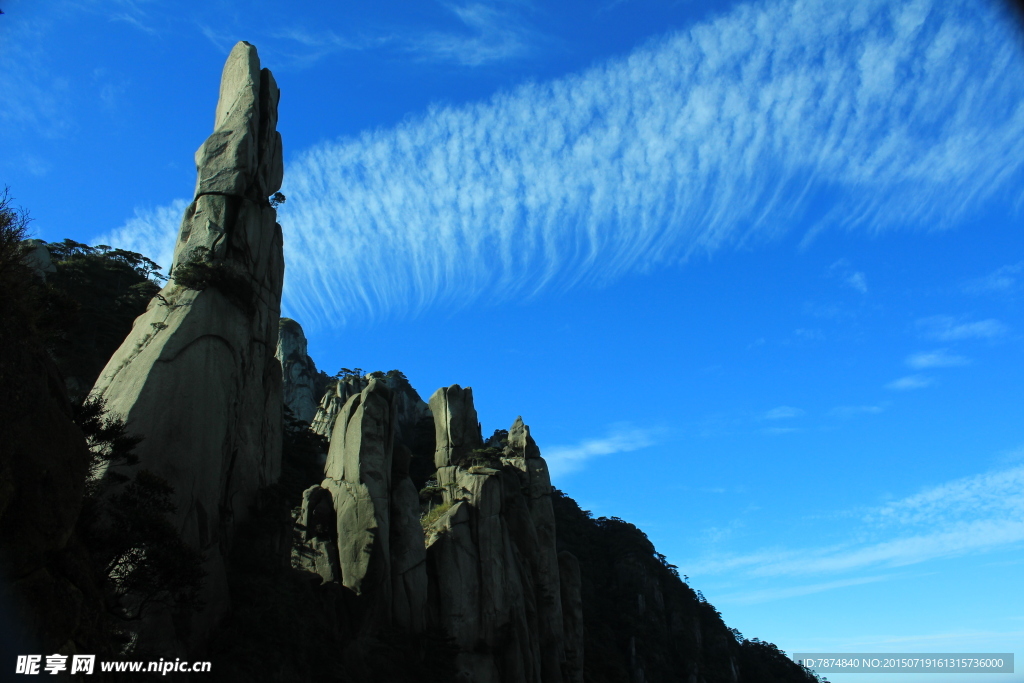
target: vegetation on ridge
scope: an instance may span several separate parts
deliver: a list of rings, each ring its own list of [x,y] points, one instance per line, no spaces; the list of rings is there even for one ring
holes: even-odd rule
[[[129,330],[131,321],[159,287],[152,279],[158,266],[140,255],[103,246],[93,248],[73,241],[45,245],[56,265],[44,280],[25,261],[29,219],[27,212],[13,209],[7,191],[0,195],[0,382],[0,410],[6,419],[0,423],[0,545],[5,580],[0,586],[23,613],[23,634],[51,652],[71,641],[80,650],[104,656],[124,651],[132,645],[132,622],[138,622],[150,605],[160,603],[184,610],[195,609],[202,574],[200,554],[185,544],[170,520],[172,490],[165,480],[145,470],[96,480],[99,469],[138,463],[132,451],[141,440],[128,434],[124,421],[107,413],[101,400],[71,402],[64,378],[77,377],[86,389]]]

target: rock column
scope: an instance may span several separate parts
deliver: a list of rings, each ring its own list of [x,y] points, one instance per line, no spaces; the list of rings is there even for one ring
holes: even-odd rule
[[[283,373],[283,404],[290,409],[294,418],[310,424],[313,421],[323,392],[317,390],[320,383],[319,374],[314,362],[309,356],[307,350],[307,342],[300,324],[289,318],[280,318],[276,356],[281,364]]]
[[[231,51],[223,71],[213,133],[196,153],[197,182],[194,200],[186,210],[175,248],[171,277],[101,373],[91,393],[105,399],[109,410],[126,418],[130,432],[145,438],[136,450],[140,466],[169,481],[177,508],[175,522],[186,542],[206,554],[205,610],[189,623],[167,617],[144,627],[159,642],[169,639],[190,648],[204,641],[227,607],[226,560],[234,530],[243,521],[258,489],[275,482],[280,474],[281,440],[281,368],[275,357],[284,266],[281,229],[268,198],[280,189],[283,172],[281,137],[276,130],[279,91],[270,70],[261,69],[255,46],[240,41]]]

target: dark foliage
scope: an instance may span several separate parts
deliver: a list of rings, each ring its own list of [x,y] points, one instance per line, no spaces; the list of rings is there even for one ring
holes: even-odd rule
[[[44,283],[23,260],[25,253],[24,241],[30,237],[28,230],[31,219],[26,210],[14,207],[9,192],[6,188],[0,195],[0,342],[14,351],[15,346],[29,354],[41,349],[50,350],[66,335],[67,319],[76,306],[49,283]],[[17,360],[6,354],[0,361],[13,367]]]
[[[94,396],[75,409],[75,420],[85,437],[92,455],[82,509],[78,523],[78,532],[90,552],[94,570],[106,586],[108,614],[114,618],[115,631],[124,632],[116,623],[138,621],[151,605],[161,604],[183,611],[203,608],[199,596],[204,575],[202,554],[185,544],[171,520],[176,508],[172,502],[173,488],[162,478],[146,470],[135,471],[130,475],[117,471],[138,462],[133,450],[143,438],[128,434],[124,420],[107,413],[102,399]],[[105,469],[106,477],[94,478]]]
[[[743,640],[738,657],[742,681],[755,681],[759,683],[789,683],[795,680],[802,680],[795,677],[801,673],[807,677],[803,680],[828,683],[828,679],[819,676],[795,663],[782,651],[775,644],[754,639],[748,640]]]
[[[278,484],[263,490],[248,522],[241,527],[233,543],[228,577],[232,609],[212,644],[210,657],[220,680],[284,683],[314,681],[329,683],[447,683],[454,679],[455,646],[440,634],[413,635],[392,629],[364,637],[353,631],[359,602],[351,591],[339,585],[320,585],[320,578],[291,567],[294,522],[304,489],[323,480],[322,466],[316,458],[325,448],[327,440],[311,431],[306,423],[295,419],[286,408],[282,476]]]
[[[74,400],[81,401],[93,384],[107,361],[129,333],[133,323],[160,289],[160,266],[140,254],[103,245],[94,247],[66,239],[62,242],[46,244],[57,271],[49,275],[44,286],[45,301],[44,314],[53,333],[47,346],[67,381]]]
[[[107,413],[104,399],[100,397],[91,397],[74,407],[74,420],[82,431],[90,448],[89,479],[86,490],[94,496],[99,490],[99,482],[95,478],[101,469],[107,467],[131,466],[137,464],[138,459],[133,450],[141,442],[143,438],[128,434],[125,422]],[[126,482],[129,478],[112,468],[107,475],[118,483]]]
[[[651,683],[687,681],[693,671],[709,683],[732,681],[734,665],[752,673],[740,675],[740,681],[784,680],[792,683],[816,680],[793,662],[777,660],[773,653],[768,661],[760,648],[749,649],[747,658],[741,658],[741,645],[723,622],[719,612],[681,580],[677,568],[668,562],[639,528],[618,518],[595,518],[557,489],[553,496],[558,548],[575,554],[580,564],[585,639],[584,652],[584,676],[587,683],[623,683],[641,676]],[[777,667],[782,679],[759,679],[759,672]]]
[[[312,431],[309,424],[297,418],[286,404],[283,408],[283,461],[286,469],[301,472],[301,478],[303,482],[310,482],[303,487],[319,482],[322,472],[319,458],[328,452],[329,439]]]
[[[175,284],[188,289],[201,290],[213,288],[219,291],[240,309],[250,316],[254,315],[256,310],[256,294],[251,283],[251,279],[235,271],[228,263],[214,259],[208,248],[198,247],[191,251],[186,260],[175,266],[171,275]]]
[[[152,275],[155,264],[141,256],[104,247],[94,248],[70,241],[48,246],[58,269],[44,281],[24,261],[28,215],[11,207],[8,194],[0,195],[0,387],[0,445],[0,556],[12,561],[4,568],[16,576],[36,576],[25,589],[15,589],[14,595],[27,609],[19,618],[21,628],[51,652],[72,640],[80,650],[106,656],[122,649],[125,623],[154,601],[193,603],[201,573],[197,556],[182,543],[168,516],[172,510],[167,483],[147,472],[111,482],[121,486],[108,497],[88,475],[104,464],[129,465],[136,462],[132,450],[140,440],[128,434],[122,421],[107,415],[99,400],[73,406],[55,358],[74,374],[78,362],[87,364],[101,344],[89,351],[75,346],[81,341],[81,313],[91,306],[117,308],[118,296],[132,295],[131,286]],[[110,277],[121,277],[123,286],[108,286]],[[122,339],[107,338],[112,351]]]

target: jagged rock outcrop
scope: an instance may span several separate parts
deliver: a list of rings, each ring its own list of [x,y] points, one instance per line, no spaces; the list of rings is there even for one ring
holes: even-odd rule
[[[314,362],[307,353],[307,341],[301,326],[295,320],[288,318],[280,318],[276,355],[282,367],[282,401],[296,419],[309,423],[313,422],[318,407],[325,388],[322,373],[318,372]]]
[[[439,621],[460,646],[458,662],[466,680],[488,682],[557,682],[577,675],[566,660],[561,585],[550,496],[552,491],[546,465],[520,417],[513,423],[503,455],[472,448],[481,444],[471,390],[454,385],[436,392],[430,400],[437,427],[435,462],[456,462],[461,464],[438,466],[437,481],[450,508],[428,531],[427,548],[428,568]],[[581,665],[581,647],[574,651],[576,666]],[[580,606],[569,605],[569,610],[575,615]]]
[[[327,388],[321,399],[314,418],[311,422],[311,427],[314,432],[329,439],[332,438],[335,422],[340,411],[350,397],[363,391],[370,381],[375,378],[390,389],[394,399],[394,416],[398,437],[403,443],[410,444],[415,441],[417,428],[424,420],[431,421],[431,411],[402,373],[395,371],[391,371],[387,373],[379,372],[368,373],[362,376],[348,375]]]
[[[369,381],[369,376],[359,376],[349,375],[330,384],[321,399],[313,420],[311,422],[311,429],[317,434],[325,437],[329,440],[332,436],[334,427],[338,414],[350,397],[361,392],[367,385]]]
[[[104,368],[91,393],[105,399],[109,410],[126,418],[130,432],[146,439],[136,448],[140,466],[164,478],[175,488],[176,524],[186,542],[206,554],[206,609],[189,624],[166,617],[148,627],[153,638],[193,646],[203,641],[226,608],[225,561],[234,529],[243,521],[258,489],[274,482],[280,474],[281,440],[281,369],[275,356],[283,275],[282,232],[268,197],[279,190],[283,172],[281,138],[276,129],[279,91],[269,70],[261,68],[255,47],[242,41],[234,46],[224,67],[213,132],[196,153],[197,179],[195,198],[185,212],[175,249],[171,278],[134,324],[132,331]]]
[[[295,564],[319,575],[324,582],[341,582],[360,599],[361,633],[372,634],[391,624],[412,633],[425,629],[445,633],[457,644],[458,679],[475,683],[555,683],[580,680],[583,654],[578,581],[570,556],[559,565],[547,468],[521,417],[512,425],[506,449],[484,449],[470,389],[456,385],[438,390],[431,399],[439,454],[434,486],[426,488],[442,496],[420,524],[420,498],[408,475],[409,451],[396,442],[400,402],[382,378],[370,377],[366,387],[349,398],[336,417],[323,484],[305,492],[298,526],[305,545],[295,554]],[[563,600],[567,601],[571,641],[567,650],[564,634]],[[327,516],[333,520],[334,537],[323,538]],[[563,591],[560,578],[564,570],[567,584]],[[332,543],[338,548],[335,562]]]

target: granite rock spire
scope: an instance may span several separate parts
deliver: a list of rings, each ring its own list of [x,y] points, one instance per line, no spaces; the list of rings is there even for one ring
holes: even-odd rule
[[[224,67],[213,132],[196,153],[197,179],[195,198],[186,210],[175,247],[171,278],[135,323],[129,335],[104,368],[91,393],[104,399],[109,410],[126,418],[129,430],[145,439],[137,448],[139,466],[165,479],[174,489],[175,523],[186,543],[206,554],[205,610],[190,621],[159,614],[142,627],[152,642],[173,643],[187,650],[201,644],[227,608],[226,559],[235,529],[244,520],[258,489],[278,480],[281,463],[281,367],[275,356],[284,266],[281,228],[268,198],[279,190],[283,174],[281,136],[276,130],[279,91],[269,69],[261,69],[256,47],[240,41],[232,50]]]

